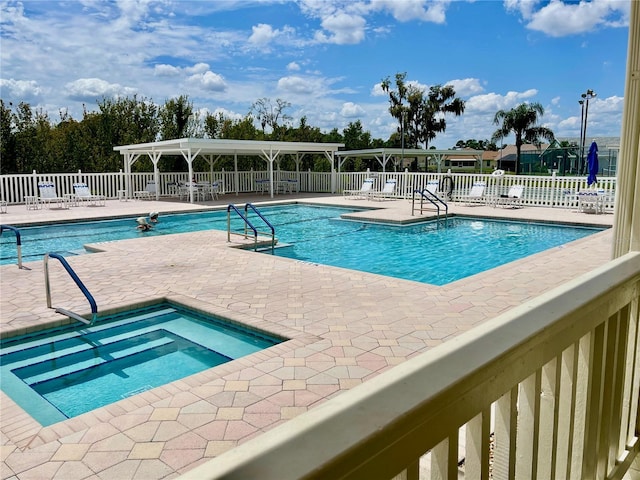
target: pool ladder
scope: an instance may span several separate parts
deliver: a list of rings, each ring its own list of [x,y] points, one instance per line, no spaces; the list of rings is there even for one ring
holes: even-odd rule
[[[88,300],[91,308],[92,316],[90,321],[78,314],[62,308],[55,308],[56,312],[68,316],[88,325],[92,325],[97,317],[97,305],[94,298],[64,257],[56,253],[51,252],[44,255],[44,266],[45,284],[47,307],[52,308],[49,273],[48,264],[49,258],[54,258],[60,261],[63,266]]]
[[[235,212],[244,222],[244,231],[243,235],[245,239],[248,238],[248,230],[250,229],[254,235],[254,250],[258,250],[258,234],[266,235],[270,235],[271,239],[271,250],[273,254],[275,246],[275,230],[273,226],[251,203],[247,203],[244,207],[244,215],[234,204],[229,204],[227,208],[227,241],[230,242],[231,236],[231,211]],[[259,232],[248,218],[248,210],[251,209],[265,224],[269,228],[270,232]]]
[[[424,203],[425,200],[432,204],[436,208],[437,212],[437,217],[439,221],[440,217],[440,210],[441,204],[444,208],[444,217],[446,221],[448,214],[448,204],[438,196],[426,189],[421,190],[417,189],[413,192],[414,194],[412,200],[412,216],[414,215],[414,211],[416,208],[415,204],[415,200],[416,194],[420,195],[419,213],[422,213],[425,208]]]
[[[22,262],[21,243],[21,235],[19,229],[10,225],[0,225],[0,236],[4,230],[10,230],[14,232],[16,237],[17,258],[18,264],[18,268],[21,269],[23,268]]]

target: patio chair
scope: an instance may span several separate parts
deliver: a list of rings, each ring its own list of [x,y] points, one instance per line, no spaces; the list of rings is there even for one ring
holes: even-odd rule
[[[512,185],[506,195],[500,195],[496,200],[496,206],[502,206],[504,207],[509,206],[512,208],[517,208],[521,206],[522,194],[523,194],[524,186],[522,185]]]
[[[468,194],[457,197],[457,201],[469,206],[473,205],[484,204],[485,200],[484,195],[486,186],[486,182],[474,182]]]
[[[604,212],[603,203],[604,196],[604,192],[600,193],[599,191],[588,189],[590,190],[584,190],[577,193],[578,203],[578,212],[588,213],[589,212],[596,213],[596,214]]]
[[[99,206],[105,206],[105,196],[102,195],[92,194],[87,184],[85,183],[77,183],[73,185],[75,193],[77,199],[90,205]]]
[[[51,204],[55,203],[58,204],[58,208],[67,208],[66,203],[63,197],[58,196],[54,182],[38,182],[38,187],[40,195],[40,203],[47,205],[48,208],[51,208]]]
[[[368,178],[364,180],[364,181],[360,190],[344,190],[343,194],[345,198],[358,199],[364,199],[368,198],[370,194],[373,190],[374,178]]]
[[[374,191],[370,193],[370,198],[373,200],[382,200],[386,198],[390,198],[394,196],[396,184],[396,179],[388,179],[385,183],[384,188],[380,191]]]
[[[193,191],[193,196],[196,201],[205,200],[203,188],[199,187],[197,183],[190,182],[183,185],[179,186],[179,199],[182,200],[183,198],[190,201],[190,195]]]

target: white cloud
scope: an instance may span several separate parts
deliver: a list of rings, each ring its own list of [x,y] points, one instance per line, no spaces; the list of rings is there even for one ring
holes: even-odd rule
[[[277,32],[273,30],[272,26],[265,24],[261,24],[252,27],[252,35],[248,38],[249,43],[257,45],[264,45],[269,43],[277,36]]]
[[[298,71],[301,69],[300,65],[296,62],[290,62],[286,67],[288,71]]]
[[[96,78],[82,78],[66,84],[67,96],[72,99],[82,101],[94,101],[106,97],[130,96],[136,93],[135,88],[125,87],[116,83],[110,83],[104,80]]]
[[[352,118],[356,118],[362,116],[365,112],[363,108],[356,104],[352,102],[345,102],[342,107],[340,113],[343,117]]]
[[[537,94],[537,90],[531,89],[524,92],[517,92],[511,91],[503,95],[495,93],[489,93],[470,97],[466,102],[465,114],[489,112],[494,113],[500,110],[508,110],[525,101],[533,97]]]
[[[322,20],[322,28],[330,33],[328,35],[323,31],[316,32],[315,37],[316,41],[323,43],[348,44],[356,44],[360,42],[364,39],[366,22],[363,17],[356,15],[351,15],[342,12],[328,16]]]
[[[478,94],[484,90],[479,80],[474,78],[467,78],[465,79],[454,79],[447,82],[446,81],[446,85],[450,85],[454,88],[457,97],[466,97],[470,95]]]
[[[195,85],[207,91],[219,92],[223,92],[227,89],[227,85],[224,79],[221,75],[214,73],[210,71],[205,72],[192,75],[188,80],[192,85]]]
[[[287,76],[278,80],[277,85],[278,91],[286,94],[314,96],[321,96],[325,94],[327,90],[326,86],[323,80],[315,77]]]
[[[537,10],[539,2],[528,0],[508,0],[504,2],[507,10],[514,10],[520,13],[523,19],[527,21],[527,28],[540,32],[553,37],[559,37],[578,34],[590,31],[595,28],[606,26],[611,27],[620,27],[628,25],[629,17],[629,2],[604,0],[581,1],[577,3],[565,3],[559,0],[552,0]]]
[[[41,97],[42,92],[42,88],[36,81],[28,80],[0,79],[0,90],[2,93],[2,97],[7,100],[21,102],[23,101],[29,103],[36,101]]]
[[[445,13],[450,1],[448,0],[435,1],[415,0],[372,0],[371,4],[374,9],[386,11],[390,12],[395,19],[402,22],[417,20],[436,23],[440,24],[445,22],[446,18]]]
[[[209,65],[205,63],[198,63],[190,67],[185,67],[184,69],[185,73],[190,74],[205,74],[209,69]]]
[[[154,75],[164,77],[173,77],[181,75],[181,69],[177,67],[171,65],[163,64],[155,65],[154,70]]]

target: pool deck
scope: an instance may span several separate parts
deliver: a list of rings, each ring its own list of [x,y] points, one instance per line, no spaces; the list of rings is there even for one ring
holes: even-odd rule
[[[139,306],[161,299],[168,299],[292,339],[282,344],[51,426],[43,428],[0,391],[0,479],[171,479],[190,469],[439,344],[610,260],[612,229],[441,287],[254,253],[229,246],[226,232],[210,231],[126,240],[97,245],[103,253],[66,258],[95,297],[101,313]],[[63,317],[46,306],[43,261],[26,263],[26,269],[0,265],[0,336],[12,336],[63,322]],[[237,196],[227,194],[217,201],[192,205],[175,201],[108,201],[105,207],[76,206],[65,210],[26,210],[24,205],[10,206],[0,220],[5,225],[124,216],[134,217],[156,211],[175,212],[270,200],[268,196]],[[611,226],[613,214],[588,214],[560,208],[498,208],[450,204],[452,214]],[[380,221],[403,222],[415,220],[408,200],[346,200],[341,196],[279,195],[274,201],[295,201],[377,208],[356,216]],[[53,305],[88,315],[88,303],[58,262],[49,264]]]

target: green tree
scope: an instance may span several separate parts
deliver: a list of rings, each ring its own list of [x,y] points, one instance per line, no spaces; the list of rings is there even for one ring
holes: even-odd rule
[[[190,121],[189,117],[194,113],[193,105],[186,94],[166,101],[164,105],[160,110],[160,115],[161,125],[160,136],[162,140],[168,140],[184,138]]]
[[[15,134],[13,130],[13,114],[11,108],[12,104],[10,102],[7,106],[4,101],[0,99],[0,173],[3,174],[17,172],[16,157],[16,141]]]
[[[406,148],[417,148],[419,143],[423,143],[427,149],[429,142],[435,138],[438,133],[446,131],[446,114],[453,114],[459,117],[464,111],[465,105],[464,101],[456,97],[455,89],[449,85],[434,85],[426,92],[414,85],[406,82],[406,73],[396,73],[395,80],[395,89],[393,89],[389,76],[381,82],[381,88],[388,94],[390,104],[389,111],[392,116],[398,120],[399,126],[398,132]]]
[[[515,173],[518,174],[519,170],[521,155],[521,148],[524,143],[530,143],[540,146],[540,138],[544,138],[551,142],[555,139],[553,132],[548,128],[541,126],[537,126],[538,121],[544,114],[544,109],[541,104],[537,103],[523,103],[508,111],[500,110],[494,115],[494,123],[500,126],[494,133],[491,140],[495,142],[513,133],[515,135],[516,155]]]

